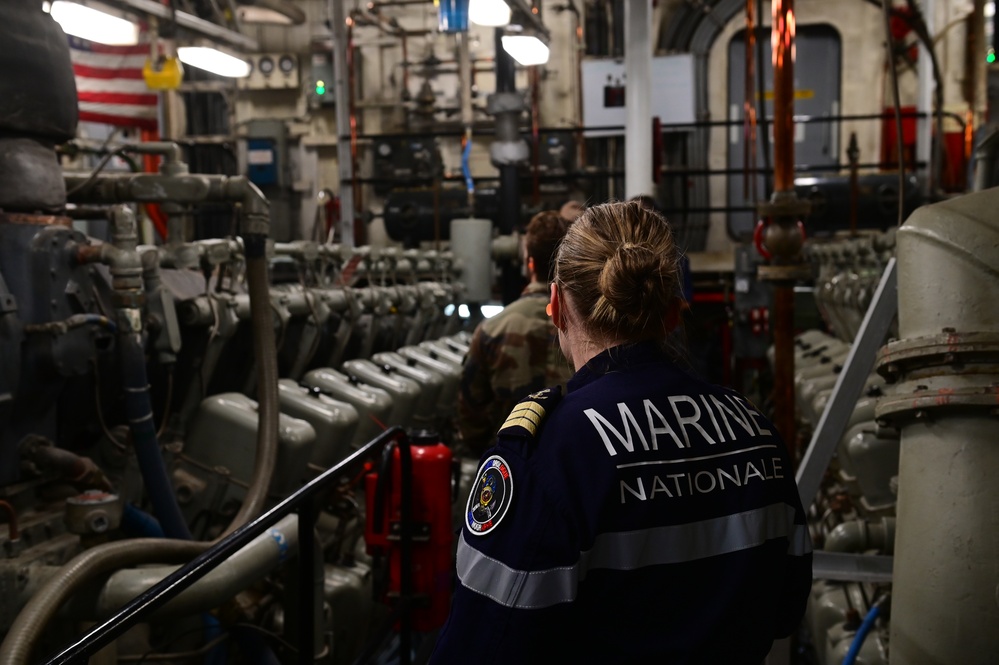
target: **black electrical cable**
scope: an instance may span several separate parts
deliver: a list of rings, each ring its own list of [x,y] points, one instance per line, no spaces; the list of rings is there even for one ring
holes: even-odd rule
[[[896,135],[896,144],[898,160],[898,225],[901,226],[903,222],[904,210],[905,177],[903,135],[897,70],[895,62],[893,40],[891,31],[890,10],[888,2],[881,2],[884,21],[887,55],[892,88],[895,117]]]

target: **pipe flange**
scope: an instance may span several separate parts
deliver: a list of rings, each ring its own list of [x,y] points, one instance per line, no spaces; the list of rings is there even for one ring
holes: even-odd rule
[[[894,382],[912,370],[934,367],[960,366],[972,364],[992,364],[999,363],[999,333],[991,332],[981,332],[959,333],[953,330],[945,330],[941,335],[937,335],[894,341],[879,350],[876,363],[877,371],[890,382]]]
[[[794,196],[787,196],[779,197],[775,196],[772,200],[759,202],[757,205],[757,214],[761,217],[775,219],[785,218],[798,219],[806,217],[811,211],[811,202],[807,199],[801,199]]]
[[[760,280],[769,281],[806,281],[812,279],[813,275],[811,265],[807,263],[797,263],[799,264],[779,265],[759,265],[757,275]]]
[[[875,416],[879,423],[899,425],[899,421],[918,420],[945,413],[949,415],[959,411],[970,412],[980,415],[984,412],[999,418],[999,385],[955,388],[939,387],[933,389],[920,385],[911,393],[897,394],[880,398],[875,409]]]

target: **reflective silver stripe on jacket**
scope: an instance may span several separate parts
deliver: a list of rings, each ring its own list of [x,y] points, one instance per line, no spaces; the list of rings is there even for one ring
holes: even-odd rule
[[[598,536],[590,550],[581,553],[577,564],[536,571],[517,570],[476,550],[462,538],[457,549],[457,572],[462,585],[507,607],[519,609],[538,609],[575,600],[578,582],[584,580],[588,570],[601,569],[624,571],[664,564],[682,563],[756,547],[769,540],[785,537],[789,540],[788,554],[800,556],[812,551],[807,526],[793,524],[794,509],[782,502],[758,509],[698,522],[636,531],[604,533]]]

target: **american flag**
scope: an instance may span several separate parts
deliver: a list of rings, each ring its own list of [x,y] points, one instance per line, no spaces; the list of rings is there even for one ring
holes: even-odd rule
[[[157,113],[158,95],[147,87],[143,77],[142,69],[151,52],[148,43],[131,46],[109,46],[70,36],[69,40],[71,57],[77,88],[80,120],[98,122],[121,126],[155,130],[157,126]]]

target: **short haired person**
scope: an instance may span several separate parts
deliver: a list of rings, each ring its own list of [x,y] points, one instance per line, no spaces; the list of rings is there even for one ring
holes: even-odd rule
[[[474,332],[463,366],[458,403],[458,428],[462,439],[457,449],[463,455],[477,458],[494,443],[497,430],[513,406],[526,395],[550,385],[564,383],[572,374],[556,343],[556,331],[546,312],[549,296],[553,255],[564,235],[568,224],[556,211],[545,211],[534,215],[526,229],[523,246],[524,258],[530,281],[517,300],[505,307],[501,313],[480,323]]]
[[[679,317],[677,251],[662,215],[630,201],[591,207],[570,228],[558,252],[550,308],[564,353],[578,369],[563,398],[558,389],[537,392],[516,406],[499,432],[497,445],[485,454],[467,507],[457,555],[457,582],[449,618],[436,646],[431,663],[564,663],[760,665],[775,639],[792,634],[802,617],[811,585],[811,546],[788,455],[772,424],[740,395],[691,377],[673,363],[661,342]]]

